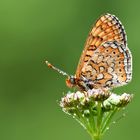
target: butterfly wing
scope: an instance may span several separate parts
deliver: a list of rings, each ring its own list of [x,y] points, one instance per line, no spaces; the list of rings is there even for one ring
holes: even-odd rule
[[[108,14],[104,14],[106,15],[101,16],[97,21],[90,32],[86,42],[85,47],[81,56],[76,72],[76,78],[79,79],[83,79],[83,78],[90,82],[90,85],[93,85],[94,88],[109,87],[109,88],[118,86],[123,85],[127,83],[131,80],[131,74],[132,70],[131,61],[131,54],[127,46],[126,42],[127,40],[125,31],[122,25],[118,19],[118,18],[113,15]]]

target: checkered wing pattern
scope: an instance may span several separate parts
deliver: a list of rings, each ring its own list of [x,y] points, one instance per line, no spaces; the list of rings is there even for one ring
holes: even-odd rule
[[[98,19],[90,32],[86,41],[84,50],[83,51],[77,68],[75,77],[80,81],[81,83],[84,78],[84,82],[86,81],[88,85],[89,85],[93,88],[111,88],[120,86],[126,84],[131,80],[132,76],[132,58],[131,53],[127,46],[127,41],[126,34],[124,28],[118,18],[113,15],[109,14],[105,14]]]

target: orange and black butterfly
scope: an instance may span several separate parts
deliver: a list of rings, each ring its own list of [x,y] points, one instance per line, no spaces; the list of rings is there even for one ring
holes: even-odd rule
[[[86,41],[84,49],[80,58],[80,59],[76,72],[74,76],[69,75],[55,67],[47,61],[46,60],[47,65],[62,74],[67,76],[66,83],[68,87],[77,87],[81,90],[83,91],[87,91],[90,89],[101,89],[105,90],[124,85],[131,81],[132,77],[132,58],[131,53],[128,47],[127,46],[127,39],[125,31],[123,26],[117,17],[113,15],[109,14],[105,14],[100,17],[96,22],[89,33],[89,34]]]

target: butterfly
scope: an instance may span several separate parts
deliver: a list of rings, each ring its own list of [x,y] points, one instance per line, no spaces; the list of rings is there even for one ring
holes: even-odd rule
[[[117,87],[122,86],[130,82],[132,78],[132,56],[130,51],[128,47],[127,46],[127,38],[126,33],[123,26],[117,17],[113,15],[107,13],[107,14],[102,15],[96,22],[93,26],[87,38],[83,52],[82,52],[76,72],[74,76],[70,75],[65,72],[64,72],[57,68],[47,61],[46,62],[49,67],[52,68],[57,71],[63,75],[67,76],[66,83],[67,86],[71,88],[72,87],[77,87],[82,91],[87,91],[91,89],[101,89],[105,90],[106,89],[108,90]]]

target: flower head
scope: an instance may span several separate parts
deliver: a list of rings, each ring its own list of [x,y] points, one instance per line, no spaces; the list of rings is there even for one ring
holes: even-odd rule
[[[124,93],[125,94],[119,95],[115,94],[108,91],[104,91],[100,89],[94,89],[90,90],[87,90],[89,91],[83,93],[79,91],[71,93],[72,92],[68,92],[64,97],[63,96],[60,102],[60,106],[61,106],[63,111],[68,114],[73,116],[88,132],[94,139],[101,137],[107,129],[109,125],[113,115],[122,108],[126,106],[131,100],[132,99],[132,95]]]

